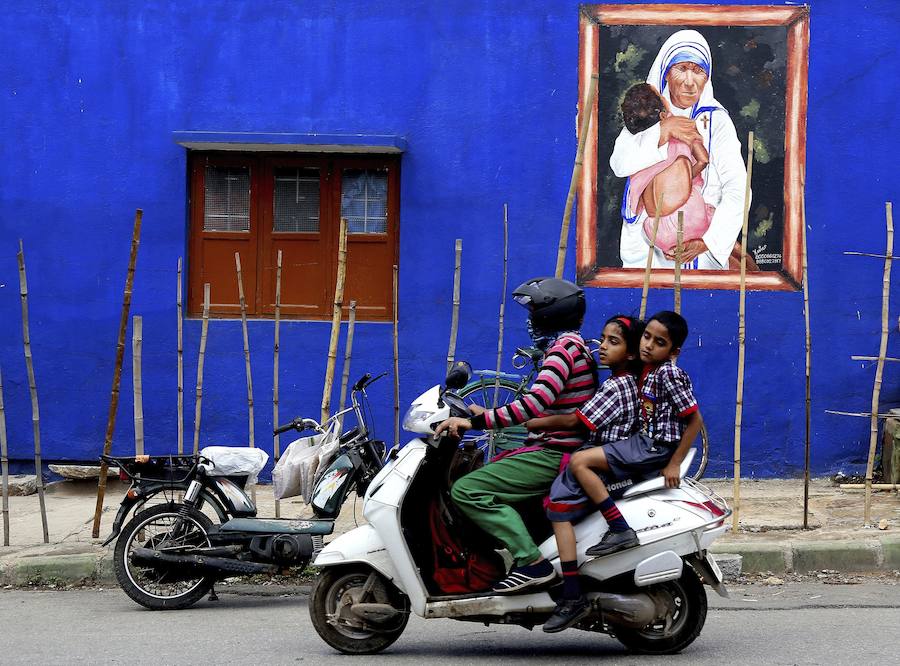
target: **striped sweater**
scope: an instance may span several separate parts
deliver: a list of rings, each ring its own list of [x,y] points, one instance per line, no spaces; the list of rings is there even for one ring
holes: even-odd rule
[[[548,349],[542,362],[540,370],[532,386],[519,398],[498,408],[487,410],[482,414],[472,418],[472,429],[496,429],[521,424],[532,418],[573,412],[583,406],[594,394],[597,388],[595,366],[587,351],[584,341],[578,333],[570,332],[561,335]],[[559,430],[540,433],[530,433],[527,445],[539,444],[559,449],[576,449],[584,443],[583,430]]]

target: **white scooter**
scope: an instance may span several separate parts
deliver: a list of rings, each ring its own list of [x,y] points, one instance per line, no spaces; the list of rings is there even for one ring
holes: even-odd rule
[[[435,440],[431,434],[435,426],[450,416],[469,416],[468,406],[452,392],[437,385],[415,399],[404,420],[404,428],[421,436],[392,451],[386,464],[369,485],[362,510],[368,522],[327,544],[313,563],[322,570],[313,587],[309,604],[312,622],[320,636],[335,649],[348,654],[377,654],[400,637],[412,612],[421,617],[519,625],[529,629],[544,622],[553,611],[560,586],[514,595],[497,595],[490,592],[450,596],[441,594],[432,580],[431,535],[421,507],[442,490],[433,471],[436,464],[446,464],[459,442],[446,437]],[[683,462],[681,488],[666,489],[662,476],[630,485],[616,504],[638,535],[641,545],[600,558],[586,558],[584,549],[598,542],[608,526],[598,511],[575,525],[582,585],[595,611],[575,628],[611,634],[633,651],[654,654],[677,653],[696,639],[704,624],[708,606],[703,582],[727,597],[720,571],[707,549],[726,529],[726,518],[732,513],[723,500],[700,484],[684,477],[693,458],[693,449]],[[552,534],[538,546],[543,556],[561,571],[556,544]],[[445,383],[457,389],[465,384],[468,375],[454,367]]]

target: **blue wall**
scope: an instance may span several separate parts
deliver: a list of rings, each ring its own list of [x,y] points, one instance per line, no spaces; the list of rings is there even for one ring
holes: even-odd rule
[[[397,134],[409,141],[401,164],[401,407],[442,376],[449,328],[454,237],[465,240],[459,352],[480,368],[494,365],[501,270],[502,204],[510,210],[510,287],[536,274],[553,272],[556,240],[574,152],[579,2],[388,2],[380,0],[308,3],[276,0],[99,2],[8,1],[0,18],[0,343],[11,457],[24,461],[32,456],[31,415],[22,348],[15,254],[17,238],[23,238],[28,266],[32,332],[45,459],[93,460],[102,448],[133,213],[143,207],[144,223],[132,312],[144,316],[144,398],[146,449],[154,454],[175,451],[175,264],[186,251],[186,153],[171,138],[175,130]],[[884,202],[898,195],[894,138],[900,133],[895,84],[900,6],[891,0],[858,3],[826,0],[811,2],[807,181],[813,340],[813,470],[817,473],[863,469],[868,445],[868,420],[826,415],[825,408],[868,411],[874,370],[848,356],[877,353],[880,326],[881,262],[841,254],[848,249],[878,252],[884,249]],[[797,475],[803,468],[804,406],[802,293],[749,293],[743,448],[743,473],[760,476]],[[712,437],[712,474],[730,470],[737,354],[737,292],[688,291],[682,306],[693,330],[680,364],[692,375]],[[210,330],[204,385],[202,444],[246,442],[246,395],[239,321],[213,321]],[[281,414],[318,415],[329,326],[319,322],[284,322],[282,332]],[[258,444],[271,450],[272,321],[250,322]],[[375,323],[357,325],[352,374],[391,369],[391,327]],[[640,294],[635,290],[589,289],[589,334],[613,311],[633,311]],[[186,445],[190,447],[199,321],[185,324]],[[130,361],[126,363],[114,451],[133,451]],[[392,388],[389,379],[372,388],[378,433],[392,440]],[[507,309],[506,349],[525,342],[522,311],[512,302]],[[887,366],[882,397],[885,408],[899,403],[896,366]],[[649,310],[669,306],[671,292],[653,291]],[[896,289],[889,352],[896,355]]]

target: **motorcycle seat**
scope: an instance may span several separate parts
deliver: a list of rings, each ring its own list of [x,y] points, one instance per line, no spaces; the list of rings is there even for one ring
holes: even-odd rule
[[[333,520],[299,519],[272,519],[234,518],[219,526],[219,532],[236,533],[279,534],[295,534],[328,535],[333,532],[334,524]]]
[[[626,498],[648,493],[665,488],[665,479],[661,475],[648,480],[637,483],[623,493],[622,498]],[[680,475],[682,479],[687,475],[689,468],[696,454],[696,448],[690,448],[680,466]]]

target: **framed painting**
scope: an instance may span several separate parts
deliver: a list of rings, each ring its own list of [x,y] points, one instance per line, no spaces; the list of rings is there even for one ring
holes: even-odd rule
[[[582,114],[593,73],[599,76],[598,95],[592,108],[577,210],[577,268],[579,282],[588,286],[641,287],[648,257],[652,265],[651,287],[671,286],[676,257],[681,259],[683,287],[701,289],[737,289],[739,284],[740,260],[745,244],[748,261],[747,288],[761,290],[797,290],[801,285],[802,239],[809,30],[809,9],[802,6],[637,5],[583,5],[580,24],[579,98]],[[749,135],[753,132],[754,155],[748,201],[746,160]],[[747,239],[741,234],[746,204],[749,218]],[[676,243],[679,216],[683,241]]]

